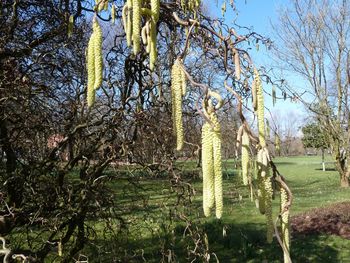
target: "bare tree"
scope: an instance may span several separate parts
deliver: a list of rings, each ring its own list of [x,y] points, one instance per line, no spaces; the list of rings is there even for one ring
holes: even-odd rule
[[[305,90],[297,91],[289,86],[289,90],[300,99],[316,118],[320,124],[329,142],[340,178],[340,186],[349,187],[350,168],[347,163],[350,157],[349,144],[350,137],[349,128],[349,115],[350,55],[349,49],[350,43],[350,1],[344,0],[331,1],[327,0],[318,1],[314,0],[292,0],[290,7],[281,10],[279,24],[275,27],[278,40],[276,55],[285,67],[305,80]]]

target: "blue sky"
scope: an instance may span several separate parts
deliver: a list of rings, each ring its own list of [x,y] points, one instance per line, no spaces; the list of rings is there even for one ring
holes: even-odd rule
[[[276,23],[278,19],[278,10],[286,6],[289,1],[283,0],[234,0],[237,11],[233,11],[229,4],[230,0],[227,0],[227,5],[225,17],[226,23],[234,27],[233,21],[242,26],[252,28],[252,30],[264,36],[270,37],[274,42],[272,24]],[[301,103],[292,103],[288,100],[278,100],[274,108],[272,105],[272,99],[265,95],[266,105],[271,111],[273,115],[277,115],[284,120],[287,115],[289,120],[290,118],[296,119],[293,121],[301,122],[304,120],[307,114]],[[275,63],[271,58],[272,56],[271,51],[266,50],[266,48],[261,46],[258,53],[253,48],[251,54],[251,55],[256,65],[268,68],[274,67]],[[216,0],[208,1],[209,3],[209,14],[214,17],[222,17],[221,10],[221,6],[224,0],[217,0],[218,4],[216,6]],[[293,77],[284,76],[287,80],[295,86],[303,87],[303,80]],[[266,91],[270,92],[271,87],[265,86]],[[277,96],[281,96],[281,92],[277,92]]]

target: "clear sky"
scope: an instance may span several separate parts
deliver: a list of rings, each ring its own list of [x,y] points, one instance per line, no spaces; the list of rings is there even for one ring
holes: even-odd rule
[[[234,21],[238,24],[252,29],[254,31],[274,41],[272,25],[276,23],[278,19],[278,10],[288,4],[289,0],[233,0],[237,10],[233,11],[229,4],[230,0],[226,0],[227,10],[225,17],[226,23],[234,28]],[[273,115],[277,115],[281,118],[286,119],[285,117],[296,119],[293,121],[302,122],[306,117],[306,112],[301,103],[293,103],[288,100],[278,100],[276,105],[273,107],[271,98],[265,95],[266,105],[271,111]],[[268,68],[274,67],[276,62],[271,58],[273,54],[264,47],[260,47],[258,52],[252,49],[251,55],[256,65]],[[208,5],[209,14],[214,17],[222,17],[221,11],[221,7],[224,0],[206,0],[211,3]],[[287,80],[295,86],[303,87],[303,81],[294,77],[292,78],[284,76]],[[269,86],[264,87],[267,92],[271,92]],[[277,96],[281,96],[281,92],[277,91]]]

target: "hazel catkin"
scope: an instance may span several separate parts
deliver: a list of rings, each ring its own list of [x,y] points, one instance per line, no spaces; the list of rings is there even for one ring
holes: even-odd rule
[[[242,172],[242,177],[243,183],[244,185],[248,185],[248,175],[250,159],[249,150],[250,145],[250,141],[248,133],[246,132],[244,128],[243,127],[242,142],[241,158]]]
[[[95,78],[94,89],[98,89],[102,84],[103,76],[103,65],[102,46],[102,31],[100,26],[96,19],[93,23],[93,31],[95,35],[94,38],[94,44],[95,70]]]
[[[181,71],[181,67],[180,63],[182,63],[177,59],[172,67],[171,76],[171,90],[173,112],[173,120],[176,137],[177,150],[181,150],[183,146],[184,136],[183,132],[182,115],[182,94]]]

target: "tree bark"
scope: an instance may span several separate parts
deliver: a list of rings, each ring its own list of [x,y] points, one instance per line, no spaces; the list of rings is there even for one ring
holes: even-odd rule
[[[322,168],[324,173],[325,171],[325,152],[324,154],[325,150],[326,149],[322,148]]]
[[[341,187],[348,188],[350,186],[349,183],[349,172],[345,172],[347,173],[344,173],[341,177],[340,181]]]

